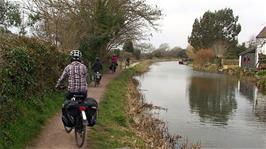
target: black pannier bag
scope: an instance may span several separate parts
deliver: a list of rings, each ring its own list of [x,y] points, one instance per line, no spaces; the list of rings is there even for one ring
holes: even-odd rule
[[[70,127],[74,127],[75,125],[75,118],[79,113],[79,108],[80,104],[77,103],[77,102],[70,100],[66,100],[63,105],[62,110],[62,119],[64,126]],[[86,111],[85,111],[88,122],[88,126],[93,126],[96,124],[97,116],[98,104],[96,100],[92,98],[87,98],[86,101],[85,99],[83,104],[82,102],[82,106],[84,106],[86,107]]]
[[[96,100],[92,98],[87,98],[84,102],[85,106],[87,107],[86,114],[88,121],[88,126],[94,126],[96,124],[97,116],[98,104]]]
[[[78,104],[75,102],[70,100],[66,100],[63,105],[62,110],[62,119],[64,126],[70,127],[74,127],[75,125],[75,118],[77,115],[79,111],[78,110]]]

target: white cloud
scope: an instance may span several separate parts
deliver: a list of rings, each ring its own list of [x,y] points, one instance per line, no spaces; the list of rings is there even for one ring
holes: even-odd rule
[[[195,19],[200,17],[208,10],[212,11],[217,10],[224,8],[229,8],[233,9],[235,16],[239,16],[239,22],[242,26],[242,30],[239,36],[239,42],[244,42],[248,40],[252,35],[257,35],[262,28],[266,25],[266,0],[147,0],[150,4],[159,6],[163,11],[164,14],[166,15],[162,21],[161,19],[161,32],[157,33],[153,33],[153,38],[152,36],[151,41],[155,46],[159,46],[161,42],[162,43],[168,42],[172,48],[174,46],[178,46],[187,47],[187,38],[191,32],[193,23]]]

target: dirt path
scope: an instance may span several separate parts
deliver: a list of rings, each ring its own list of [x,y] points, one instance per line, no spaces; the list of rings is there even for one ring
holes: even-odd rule
[[[25,148],[28,149],[76,149],[78,148],[75,143],[75,139],[73,131],[69,134],[66,133],[63,127],[63,125],[61,119],[61,112],[58,112],[57,114],[50,119],[44,127],[39,137],[34,140],[32,145],[31,145]],[[88,96],[91,97],[95,98],[99,102],[103,95],[106,88],[106,86],[109,82],[111,80],[120,74],[118,72],[114,74],[104,74],[102,79],[101,82],[100,87],[95,88],[93,87],[89,87],[88,92]],[[86,141],[83,146],[82,149],[86,149]],[[89,133],[89,130],[87,130],[87,133]]]

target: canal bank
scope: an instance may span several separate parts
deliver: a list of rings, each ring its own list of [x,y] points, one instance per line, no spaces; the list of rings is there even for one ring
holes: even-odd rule
[[[225,69],[219,69],[216,64],[211,64],[204,67],[194,66],[196,65],[191,65],[191,66],[194,70],[207,72],[214,73],[219,73],[236,77],[239,79],[251,81],[257,86],[259,90],[265,94],[266,94],[266,70],[263,70],[255,72],[254,70],[248,70],[242,69],[238,67],[227,68]]]
[[[250,81],[236,79],[227,75],[196,71],[185,65],[179,65],[178,62],[164,62],[160,63],[156,63],[150,67],[150,70],[146,73],[137,78],[140,83],[139,87],[142,93],[145,97],[146,102],[151,103],[156,106],[160,106],[168,110],[159,113],[159,118],[166,122],[170,133],[180,135],[184,138],[188,138],[192,142],[200,141],[203,148],[265,148],[266,132],[266,105],[265,96],[258,91]]]
[[[89,138],[88,142],[91,149],[108,148],[120,148],[124,147],[135,148],[175,148],[176,136],[171,136],[167,133],[167,129],[164,123],[145,112],[147,109],[151,109],[154,107],[152,105],[141,102],[141,96],[136,88],[138,84],[133,78],[134,76],[145,72],[149,70],[149,66],[153,61],[144,61],[132,68],[123,71],[115,80],[111,81],[107,88],[107,90],[101,103],[100,104],[100,110],[97,125],[90,130],[89,131]]]

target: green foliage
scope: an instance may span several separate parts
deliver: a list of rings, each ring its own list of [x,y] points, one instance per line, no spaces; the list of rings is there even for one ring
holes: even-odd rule
[[[111,4],[106,0],[100,0],[102,1],[97,1],[94,18],[94,24],[87,34],[91,36],[84,38],[80,44],[80,49],[84,54],[84,56],[89,59],[84,61],[87,63],[90,61],[94,61],[94,60],[96,56],[101,57],[107,58],[106,56],[110,49],[108,49],[108,44],[114,37],[119,31],[124,21],[121,12],[117,10],[117,11],[112,8],[110,8]]]
[[[93,62],[95,59],[95,57],[104,57],[106,56],[106,52],[105,51],[101,51],[101,49],[104,49],[103,45],[104,45],[108,42],[109,38],[108,37],[96,36],[92,36],[92,37],[85,39],[82,41],[80,46],[79,49],[82,52],[83,56],[86,59],[83,59],[85,64],[89,65],[89,62]]]
[[[125,42],[123,46],[123,50],[128,52],[133,53],[134,51],[133,42],[130,40],[129,40]]]
[[[237,43],[237,37],[241,30],[241,26],[237,23],[238,21],[238,16],[235,17],[233,14],[233,10],[229,8],[226,8],[213,12],[208,11],[204,13],[204,15],[199,19],[195,19],[191,35],[188,40],[191,45],[197,50],[202,49],[212,48],[215,42],[220,41],[218,40],[224,41],[229,44],[229,48],[236,47]]]
[[[22,20],[21,21],[20,14],[19,5],[14,3],[8,2],[10,1],[1,0],[0,3],[0,25],[2,25],[6,28],[10,26],[18,26],[20,25]]]
[[[186,50],[182,49],[181,50],[177,52],[177,57],[180,58],[188,58],[187,53],[186,55]]]
[[[120,49],[115,49],[111,52],[114,54],[118,56],[122,55],[121,54],[121,53]]]
[[[266,76],[266,70],[261,70],[263,71],[258,71],[256,74],[256,76],[261,77]]]
[[[4,96],[0,97],[0,126],[2,126],[8,122],[13,121],[18,116],[17,112],[18,114],[17,107],[15,105],[14,101],[9,98],[8,98]]]
[[[10,31],[5,28],[0,26],[0,34],[3,33],[12,33]]]
[[[248,49],[246,48],[244,43],[241,45],[236,45],[229,49],[228,50],[225,54],[225,58],[230,59],[238,59],[240,53]]]
[[[23,148],[38,135],[43,125],[47,120],[49,118],[55,114],[60,108],[63,101],[63,95],[55,92],[51,92],[47,96],[41,97],[35,97],[28,101],[22,101],[18,99],[12,102],[12,107],[16,106],[16,110],[21,113],[15,117],[16,121],[9,119],[8,121],[6,118],[3,124],[2,120],[0,115],[1,122],[0,125],[0,148],[3,149],[7,148],[14,149],[19,149]],[[35,101],[42,99],[42,104],[41,111]],[[5,109],[4,113],[9,114],[11,117],[13,111]],[[0,102],[0,108],[2,105]]]
[[[6,41],[2,41],[4,46],[3,49],[3,55],[2,57],[4,62],[0,71],[0,77],[3,81],[0,87],[1,94],[10,97],[20,97],[23,99],[32,95],[36,95],[41,92],[47,88],[53,87],[67,61],[66,55],[57,51],[57,50],[48,43],[39,41],[35,39],[24,38],[24,37],[17,38],[14,36]]]
[[[54,93],[54,86],[63,69],[65,66],[68,59],[66,54],[59,52],[49,43],[31,38],[21,37],[9,34],[0,34],[0,49],[1,57],[0,78],[1,82],[0,87],[0,148],[6,148],[8,147],[16,149],[22,148],[27,142],[37,135],[43,122],[56,111],[58,110],[61,104],[57,100],[52,98],[53,96],[45,97],[49,92]]]
[[[261,79],[257,82],[257,85],[261,91],[265,94],[266,94],[266,77],[265,77]]]
[[[34,61],[27,52],[25,48],[14,48],[16,49],[12,49],[6,53],[5,58],[7,61],[8,59],[8,65],[4,65],[0,72],[2,80],[1,90],[1,94],[4,95],[14,97],[23,97],[27,96],[29,95],[27,94],[32,92],[27,92],[25,91],[30,91],[34,89],[35,88],[36,74],[36,66]]]
[[[35,14],[31,13],[32,14],[29,14],[28,18],[29,16],[29,20],[28,25],[30,26],[34,26],[35,23],[41,19],[40,16],[40,14],[39,13]]]

